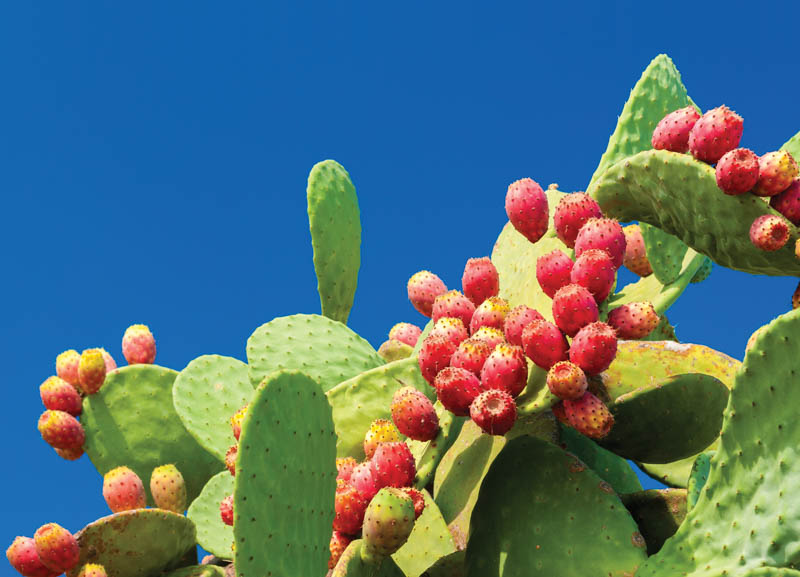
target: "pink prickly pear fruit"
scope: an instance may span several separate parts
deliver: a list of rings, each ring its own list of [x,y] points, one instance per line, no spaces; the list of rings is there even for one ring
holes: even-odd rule
[[[105,474],[103,484],[103,496],[110,509],[114,513],[130,510],[146,508],[146,497],[143,483],[137,474],[128,467],[123,466],[113,469]]]
[[[557,249],[538,257],[536,264],[536,278],[543,292],[552,299],[559,289],[570,283],[570,275],[574,264],[571,258],[560,250]]]
[[[418,490],[412,487],[406,487],[401,489],[412,501],[414,509],[415,519],[418,519],[424,510],[425,508],[425,502],[423,494]]]
[[[187,502],[187,497],[186,484],[183,476],[174,464],[167,464],[155,468],[152,472],[150,482],[150,489],[155,503],[158,508],[181,514],[186,510]]]
[[[34,536],[36,551],[42,563],[48,568],[57,573],[68,572],[78,564],[80,555],[79,545],[75,537],[66,529],[55,523],[48,523],[37,530]]]
[[[103,348],[100,349],[104,362],[106,371],[106,375],[112,371],[117,369],[117,365],[115,361],[111,355]]]
[[[782,192],[770,198],[770,206],[781,214],[796,226],[800,224],[800,179],[794,179],[790,185]]]
[[[616,269],[610,256],[605,250],[591,249],[583,252],[576,260],[570,275],[570,282],[585,287],[594,297],[596,302],[600,303],[606,300],[614,285],[616,277]]]
[[[494,389],[506,391],[512,398],[516,398],[526,386],[528,375],[528,365],[522,347],[508,344],[500,344],[492,352],[487,359],[481,372],[481,387],[484,390]]]
[[[618,339],[637,340],[646,337],[657,327],[660,320],[659,316],[650,302],[636,302],[623,305],[613,310],[609,313],[607,322],[616,332]]]
[[[337,476],[337,481],[349,482],[354,469],[359,463],[352,457],[336,458]]]
[[[593,375],[599,374],[608,368],[615,358],[617,351],[617,336],[615,330],[607,324],[602,322],[594,322],[582,328],[575,336],[572,341],[569,353],[569,360],[583,370],[586,374]]]
[[[397,390],[393,396],[391,407],[392,420],[400,433],[411,439],[424,442],[434,440],[439,430],[439,420],[434,407],[430,400],[421,392],[412,386],[406,386]]]
[[[614,423],[614,418],[605,404],[591,393],[586,391],[580,399],[563,401],[565,415],[570,425],[583,435],[595,439],[601,439],[609,433]]]
[[[524,328],[522,338],[524,351],[527,357],[538,366],[548,370],[556,363],[567,359],[569,346],[564,335],[558,327],[545,320],[531,322]]]
[[[233,501],[234,497],[233,495],[229,495],[222,500],[220,504],[220,515],[223,523],[229,526],[233,526],[234,522],[234,505]]]
[[[740,195],[752,190],[759,178],[759,157],[752,151],[745,148],[737,148],[724,154],[716,165],[715,174],[718,187],[728,195]]]
[[[792,183],[799,173],[798,166],[792,155],[786,151],[773,151],[765,154],[759,158],[758,163],[759,167],[757,183],[753,191],[757,196],[774,196],[786,190]]]
[[[436,378],[434,384],[439,402],[449,411],[458,416],[468,416],[471,403],[481,392],[481,383],[475,373],[464,368],[459,368],[451,366],[440,372]]]
[[[513,345],[522,346],[522,333],[526,325],[536,320],[544,320],[544,317],[537,311],[525,305],[519,305],[511,310],[507,315],[504,321],[504,332],[506,340]]]
[[[416,474],[415,460],[407,444],[403,442],[392,442],[379,445],[371,461],[377,483],[380,488],[387,487],[406,487],[412,485]]]
[[[581,328],[598,320],[599,316],[599,310],[595,299],[589,290],[577,284],[570,284],[558,290],[553,299],[552,310],[555,323],[561,331],[571,337],[575,336]]]
[[[481,430],[488,434],[501,436],[506,434],[513,426],[516,419],[516,405],[513,398],[505,391],[491,389],[483,392],[475,398],[470,407],[470,417]]]
[[[502,331],[505,318],[510,310],[509,304],[504,299],[494,296],[488,298],[476,308],[470,323],[470,332],[474,335],[481,327],[491,327]]]
[[[450,340],[441,336],[429,336],[423,342],[418,355],[418,362],[422,375],[428,383],[432,384],[438,372],[449,366],[451,357],[458,346]]]
[[[238,445],[234,444],[235,445],[230,446],[226,453],[225,458],[225,463],[226,467],[232,476],[235,476],[236,472],[236,462],[238,455]]]
[[[497,296],[499,292],[499,275],[494,265],[488,256],[480,258],[470,258],[467,262],[462,277],[462,286],[463,294],[477,307],[488,298]]]
[[[431,317],[433,305],[436,297],[447,292],[447,288],[443,281],[435,274],[427,270],[423,270],[416,273],[410,278],[407,284],[407,291],[409,300],[416,310],[427,317]]]
[[[74,449],[81,448],[85,441],[85,433],[81,424],[73,416],[66,412],[57,410],[47,410],[40,417],[38,423],[38,429],[44,440],[51,446],[56,449]]]
[[[6,552],[7,559],[15,570],[25,577],[55,577],[60,573],[50,569],[44,565],[37,552],[34,539],[27,537],[17,536],[9,547]]]
[[[56,370],[57,376],[75,387],[79,387],[79,375],[78,370],[80,359],[80,355],[75,349],[70,349],[59,354],[56,359]]]
[[[486,360],[493,349],[484,341],[473,337],[461,343],[451,357],[450,366],[468,370],[478,377]]]
[[[505,203],[506,212],[510,222],[518,232],[527,238],[531,243],[535,243],[544,235],[548,228],[549,210],[547,198],[541,186],[530,178],[525,178],[514,182],[508,187]]]
[[[78,577],[109,577],[103,565],[89,563],[84,565],[78,575]]]
[[[461,320],[465,327],[469,327],[475,308],[474,303],[462,293],[456,290],[452,290],[437,297],[434,302],[433,307],[433,315],[432,317],[435,323],[442,318],[457,318]]]
[[[667,150],[682,153],[686,153],[689,149],[689,139],[690,133],[696,122],[701,118],[699,112],[692,106],[688,106],[669,113],[659,122],[654,130],[651,140],[652,148],[659,150]]]
[[[389,339],[395,339],[412,347],[416,346],[418,339],[422,332],[419,326],[406,322],[402,322],[394,325],[389,332]]]
[[[394,339],[388,339],[381,344],[378,350],[378,355],[388,363],[407,358],[413,355],[413,347]]]
[[[77,447],[70,449],[55,449],[55,452],[62,458],[69,461],[74,461],[80,458],[84,453],[83,447]]]
[[[81,354],[79,364],[79,385],[81,389],[85,394],[89,395],[97,393],[103,385],[106,375],[106,366],[101,349],[86,349]]]
[[[400,433],[393,423],[387,419],[376,419],[371,424],[365,435],[363,446],[366,458],[371,459],[378,445],[382,443],[401,441]]]
[[[123,336],[122,343],[122,347],[123,355],[129,364],[152,364],[156,356],[156,345],[154,337],[148,326],[141,324],[135,324],[127,328]]]
[[[554,226],[558,237],[568,248],[573,248],[579,231],[590,218],[602,218],[602,211],[598,203],[582,191],[565,195],[559,202],[554,212]]]
[[[743,131],[743,119],[724,105],[708,111],[694,124],[689,135],[689,151],[695,159],[712,164],[717,162],[726,153],[738,147]]]
[[[329,546],[330,555],[328,563],[328,567],[331,571],[335,567],[344,551],[354,538],[340,531],[333,530]]]
[[[249,407],[249,404],[239,409],[235,414],[231,417],[230,422],[235,439],[238,441],[240,437],[242,423],[245,416]]]
[[[46,409],[62,411],[74,416],[80,415],[82,410],[82,400],[77,390],[70,384],[66,381],[56,376],[51,376],[43,382],[40,388],[40,395],[43,403]]]
[[[469,338],[469,333],[462,321],[458,318],[444,317],[436,321],[429,335],[440,336],[452,342],[457,347],[460,343]]]
[[[375,495],[380,488],[372,459],[356,465],[352,471],[349,482],[367,502]]]
[[[643,237],[639,224],[632,224],[623,228],[623,232],[626,240],[626,247],[623,259],[623,264],[632,272],[641,277],[648,277],[653,271],[646,254],[646,250]]]
[[[549,391],[560,399],[575,399],[580,398],[587,389],[588,383],[585,374],[580,367],[568,361],[561,361],[552,366],[548,372],[546,380]]]
[[[489,326],[483,326],[473,333],[470,340],[475,341],[480,341],[486,343],[489,347],[491,352],[498,344],[505,343],[506,341],[503,331],[497,328]]]
[[[575,244],[575,253],[578,258],[584,252],[591,249],[598,249],[606,251],[612,259],[614,267],[618,269],[622,265],[626,249],[626,239],[622,228],[618,221],[608,218],[596,218],[588,220],[579,232]]]
[[[750,239],[753,245],[764,251],[776,251],[786,245],[790,235],[789,223],[783,218],[776,215],[767,214],[757,217],[752,224],[749,233]]]

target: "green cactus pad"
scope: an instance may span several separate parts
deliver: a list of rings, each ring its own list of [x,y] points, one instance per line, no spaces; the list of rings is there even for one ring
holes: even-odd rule
[[[187,514],[188,518],[194,522],[197,529],[197,541],[200,546],[217,557],[224,559],[232,559],[234,538],[233,528],[223,522],[220,513],[220,504],[225,497],[234,494],[234,477],[230,475],[229,471],[225,470],[212,477],[206,485],[201,493],[190,505]]]
[[[526,387],[516,400],[518,415],[525,415],[547,411],[559,400],[556,396],[552,394],[546,384],[547,371],[528,361],[528,378]]]
[[[392,557],[397,565],[403,572],[406,577],[420,577],[432,565],[442,558],[456,552],[456,548],[444,518],[430,495],[426,490],[421,490],[425,500],[425,508],[421,516],[415,521],[414,528],[407,541]]]
[[[652,555],[658,552],[666,540],[673,535],[684,520],[687,512],[687,491],[683,489],[663,489],[661,490],[650,490],[621,495],[621,499],[637,524],[646,541],[648,555]]]
[[[746,355],[742,369],[737,373],[727,407],[718,450],[711,462],[708,480],[696,503],[677,532],[636,574],[640,577],[746,575],[760,567],[793,568],[800,562],[800,518],[794,506],[794,498],[800,477],[800,468],[796,456],[800,435],[800,424],[794,399],[797,393],[797,374],[800,368],[795,340],[800,332],[800,310],[794,310],[779,317],[762,330]]]
[[[781,147],[781,150],[788,151],[796,160],[800,161],[800,131],[788,141]]]
[[[228,448],[236,443],[229,419],[241,408],[249,402],[254,392],[253,386],[249,378],[247,365],[237,359],[216,355],[204,355],[193,360],[178,374],[173,386],[173,398],[175,409],[186,428],[203,448],[223,461]]]
[[[311,377],[297,371],[282,370],[269,376],[258,387],[242,424],[235,481],[234,506],[235,565],[239,575],[325,575],[329,556],[328,546],[334,516],[336,440],[330,406],[319,384]]]
[[[689,249],[680,239],[646,223],[640,223],[640,227],[646,248],[647,256],[653,270],[653,275],[664,285],[671,284],[677,280],[682,270],[682,265]]]
[[[188,501],[196,498],[208,480],[223,467],[219,460],[200,446],[186,430],[173,405],[172,390],[178,372],[155,365],[140,364],[123,367],[109,373],[100,391],[84,399],[81,421],[86,433],[85,451],[101,475],[118,466],[128,466],[143,480],[149,503],[153,504],[149,489],[149,480],[153,469],[164,464],[174,464],[181,472],[186,482]]]
[[[609,451],[604,449],[587,437],[578,433],[570,427],[560,426],[560,446],[565,450],[575,455],[605,481],[619,494],[641,491],[642,487],[636,474],[626,460]]]
[[[466,577],[464,562],[466,553],[465,550],[460,550],[441,558],[424,573],[422,577]]]
[[[255,387],[272,372],[283,369],[293,369],[302,371],[319,383],[325,391],[358,374],[385,363],[368,342],[341,323],[318,315],[297,314],[286,317],[280,317],[262,325],[254,331],[247,341],[247,354],[251,381]]]
[[[707,481],[710,468],[710,463],[715,451],[708,451],[697,455],[690,474],[687,487],[687,507],[690,511],[698,501],[699,496]]]
[[[639,340],[650,341],[670,341],[679,342],[675,332],[675,328],[670,323],[666,315],[662,314],[659,323],[653,331],[645,337]]]
[[[355,189],[346,170],[334,160],[325,160],[315,165],[309,174],[307,190],[308,214],[313,250],[314,265],[318,281],[318,289],[323,315],[346,324],[354,300],[360,265],[361,227],[358,200]]]
[[[337,444],[337,455],[341,457],[352,456],[359,460],[364,457],[363,446],[364,437],[372,421],[380,418],[391,419],[390,405],[394,393],[403,386],[413,386],[424,393],[433,401],[436,393],[421,375],[416,356],[406,359],[387,364],[365,372],[330,389],[327,394],[329,402],[333,408],[333,416],[338,437]]]
[[[225,570],[221,567],[213,565],[194,565],[196,566],[185,567],[175,570],[163,576],[165,577],[225,577]]]
[[[644,541],[634,521],[625,509],[612,487],[572,455],[541,439],[524,436],[510,442],[494,461],[483,482],[478,500],[472,515],[473,531],[466,550],[467,574],[485,577],[529,577],[533,575],[568,577],[585,577],[589,575],[630,576],[645,559]]]
[[[416,474],[413,486],[421,490],[428,486],[433,479],[439,462],[458,436],[465,420],[465,417],[457,417],[443,407],[437,400],[434,405],[439,421],[440,430],[433,440],[424,442],[408,439],[406,441],[415,460],[416,468]]]
[[[713,261],[706,256],[701,266],[692,278],[690,282],[693,283],[700,283],[706,280],[710,275],[713,269]]]
[[[722,415],[728,400],[729,390],[721,381],[712,376],[698,373],[689,373],[674,376],[654,386],[645,386],[615,398],[609,407],[616,421],[609,434],[599,442],[602,446],[626,458],[651,463],[667,463],[693,455],[702,450],[717,438],[722,424]]]
[[[333,571],[331,577],[405,577],[404,574],[395,563],[391,557],[384,558],[380,561],[365,561],[362,555],[362,550],[365,544],[361,538],[350,543],[343,553],[339,561]]]
[[[637,220],[656,226],[678,237],[695,250],[707,256],[720,265],[745,272],[778,276],[800,276],[800,260],[794,256],[794,245],[799,233],[793,229],[786,246],[774,252],[761,251],[751,243],[749,237],[750,226],[757,217],[768,214],[780,215],[760,198],[750,194],[735,196],[726,195],[716,185],[714,168],[687,155],[661,150],[652,150],[639,153],[614,165],[593,183],[589,193],[598,201],[605,213],[624,221]]]
[[[110,577],[151,577],[176,567],[186,553],[195,547],[195,528],[193,523],[182,515],[159,509],[139,509],[119,513],[102,518],[88,525],[76,534],[80,549],[80,562],[67,573],[68,577],[76,577],[85,563],[102,564]]]
[[[434,324],[432,320],[429,320],[422,329],[422,331],[413,350],[412,356],[417,357],[424,341],[433,328]]]

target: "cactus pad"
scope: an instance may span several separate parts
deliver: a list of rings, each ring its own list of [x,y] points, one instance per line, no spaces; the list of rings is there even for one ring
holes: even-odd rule
[[[333,571],[330,577],[405,577],[403,573],[395,563],[391,557],[386,557],[380,561],[372,562],[365,561],[362,556],[362,550],[364,543],[362,539],[352,541],[343,553],[339,561]]]
[[[690,510],[696,503],[702,490],[707,482],[711,459],[716,451],[708,451],[697,455],[690,474],[687,486],[687,508]]]
[[[796,160],[800,160],[800,131],[788,141],[781,147],[781,149],[789,152]]]
[[[213,565],[195,565],[181,568],[164,575],[164,577],[225,577],[225,570],[221,567]]]
[[[653,270],[654,276],[664,285],[671,284],[677,280],[683,268],[682,263],[689,249],[681,240],[674,236],[666,233],[655,227],[641,222],[640,227],[646,248],[647,256]],[[694,250],[691,255],[694,256]]]
[[[426,490],[421,490],[425,500],[425,508],[422,514],[415,522],[413,530],[407,541],[392,557],[397,565],[403,572],[406,577],[419,577],[424,574],[426,570],[440,559],[455,552],[456,548],[444,518],[430,495]]]
[[[195,523],[197,531],[197,541],[200,546],[214,555],[223,559],[232,559],[234,538],[233,528],[223,523],[220,513],[220,504],[223,499],[234,493],[234,477],[226,470],[219,473],[210,479],[198,497],[190,505],[186,515]]]
[[[598,476],[611,485],[618,494],[641,491],[642,487],[636,474],[626,460],[603,448],[587,437],[580,434],[570,427],[560,426],[560,446],[567,451],[575,455],[595,472]]]
[[[650,490],[621,495],[622,500],[636,522],[647,543],[647,555],[652,555],[659,551],[667,539],[673,535],[686,517],[687,507],[687,491],[683,489],[664,489],[660,490]]]
[[[433,479],[439,462],[458,436],[466,418],[456,416],[444,408],[437,400],[434,405],[439,421],[439,430],[436,437],[429,441],[417,441],[409,438],[406,441],[415,460],[416,468],[416,474],[414,482],[414,486],[420,490],[428,486]]]

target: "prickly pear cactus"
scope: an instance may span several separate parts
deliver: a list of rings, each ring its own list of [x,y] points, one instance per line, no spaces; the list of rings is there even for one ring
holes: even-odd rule
[[[191,503],[187,512],[187,517],[194,522],[197,532],[197,542],[205,550],[222,559],[233,559],[234,529],[224,523],[220,515],[220,503],[226,497],[234,493],[234,479],[227,470],[219,473],[210,479],[198,497]]]

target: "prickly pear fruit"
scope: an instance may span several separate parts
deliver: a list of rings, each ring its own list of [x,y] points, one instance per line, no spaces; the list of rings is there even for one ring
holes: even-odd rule
[[[630,271],[641,277],[646,277],[652,274],[652,269],[646,254],[646,250],[643,237],[639,224],[632,224],[623,228],[626,242],[626,248],[623,263]]]
[[[427,270],[423,270],[416,273],[410,278],[407,284],[407,291],[409,300],[416,310],[425,316],[429,318],[432,314],[433,303],[438,296],[447,292],[447,288],[443,281],[435,274]]]
[[[525,305],[519,305],[511,310],[506,316],[503,328],[506,340],[511,344],[518,346],[522,346],[522,332],[526,325],[535,320],[543,320],[543,316],[537,311]]]
[[[411,497],[398,488],[387,487],[381,489],[371,501],[366,510],[363,525],[363,536],[366,555],[370,558],[378,559],[395,553],[407,540],[413,529],[415,518],[414,506]]]
[[[80,355],[75,349],[70,349],[59,354],[56,359],[56,370],[57,376],[74,386],[79,388],[79,377],[78,370],[80,359]]]
[[[493,349],[484,341],[476,339],[473,337],[461,343],[451,357],[450,366],[452,367],[465,369],[473,373],[476,377],[480,375],[481,370],[486,360]]]
[[[349,481],[351,477],[354,468],[357,466],[358,462],[352,457],[336,458],[337,476],[337,481]]]
[[[328,568],[333,569],[336,565],[342,554],[353,539],[353,538],[340,531],[333,531],[331,539],[329,544],[330,556],[328,563]]]
[[[117,513],[123,511],[146,508],[146,499],[144,486],[138,475],[128,467],[121,466],[114,469],[105,474],[103,484],[103,496],[112,512]]]
[[[618,338],[629,340],[637,340],[645,337],[653,331],[659,323],[660,319],[653,306],[650,302],[636,302],[623,305],[613,310],[609,313],[607,322],[616,332]]]
[[[712,164],[717,162],[726,153],[739,146],[743,130],[743,119],[724,105],[708,111],[694,124],[689,135],[689,150],[693,157],[698,160]]]
[[[437,297],[434,302],[432,319],[436,322],[442,318],[448,317],[460,319],[465,327],[469,327],[472,316],[475,310],[475,306],[472,301],[459,291],[455,290],[451,290]]]
[[[570,284],[558,290],[553,299],[552,310],[554,320],[559,329],[569,336],[574,337],[581,328],[598,320],[599,316],[599,310],[595,299],[588,289],[576,284]]]
[[[71,415],[63,411],[55,410],[47,410],[40,417],[38,424],[38,429],[44,440],[55,449],[77,449],[83,446],[85,439],[85,433],[81,424]]]
[[[233,509],[234,505],[233,501],[234,495],[229,495],[222,500],[220,504],[220,515],[223,522],[224,523],[229,526],[233,526],[234,522],[234,511]]]
[[[508,188],[505,201],[506,212],[509,220],[517,231],[533,243],[537,242],[544,234],[548,228],[549,210],[547,198],[541,186],[530,178],[526,178],[513,182]]]
[[[715,174],[718,187],[728,195],[740,195],[752,190],[759,178],[759,158],[754,152],[745,148],[737,148],[724,154],[716,165]]]
[[[576,260],[570,274],[570,282],[584,287],[593,295],[597,303],[603,302],[609,295],[614,285],[616,277],[616,269],[610,256],[606,251],[597,249],[585,250]]]
[[[412,386],[406,386],[397,390],[393,396],[391,407],[392,420],[400,433],[411,439],[424,442],[435,438],[439,429],[439,420],[434,407],[430,400],[421,392]]]
[[[456,347],[470,336],[466,327],[461,320],[457,318],[444,317],[436,321],[428,336],[440,336],[450,341]]]
[[[559,289],[570,283],[570,276],[574,264],[571,258],[560,250],[557,249],[538,257],[536,264],[536,278],[543,292],[552,299]]]
[[[488,326],[483,326],[471,335],[471,340],[484,342],[488,345],[491,351],[499,344],[506,342],[504,334],[500,329]]]
[[[34,539],[27,537],[17,536],[9,547],[6,552],[6,556],[13,568],[25,577],[56,577],[59,573],[47,568],[42,562],[38,555],[35,544]]]
[[[607,369],[616,356],[617,350],[617,336],[613,328],[604,322],[594,322],[582,328],[573,338],[569,352],[569,360],[590,375],[598,374]]]
[[[488,256],[480,258],[470,258],[467,262],[462,277],[462,286],[463,294],[477,307],[488,298],[497,296],[499,292],[499,275],[494,265]]]
[[[604,403],[587,390],[580,399],[563,401],[565,415],[570,425],[583,435],[595,439],[601,439],[609,433],[614,423],[614,418]]]
[[[80,416],[82,409],[82,400],[78,392],[73,385],[62,379],[56,376],[51,376],[43,382],[40,388],[40,396],[45,407],[49,410],[58,410],[68,413],[73,416]]]
[[[238,441],[241,433],[241,426],[249,405],[246,405],[241,408],[231,417],[230,422],[235,439]]]
[[[568,426],[572,426],[571,425],[566,415],[564,406],[563,401],[559,401],[552,406],[551,410],[556,419],[561,423]]]
[[[78,577],[109,577],[103,565],[89,563],[84,565],[78,575]]]
[[[770,198],[770,206],[780,213],[795,225],[800,225],[800,179],[794,179],[790,185],[782,192]]]
[[[103,357],[106,370],[106,375],[112,371],[117,369],[117,365],[115,361],[111,355],[104,348],[100,348],[101,353]]]
[[[499,344],[492,352],[487,359],[481,372],[481,386],[482,390],[496,389],[505,391],[513,398],[517,397],[527,385],[528,372],[527,363],[522,347],[508,344]]]
[[[390,339],[394,339],[415,348],[421,332],[420,327],[410,323],[402,322],[394,325],[390,330],[388,335]]]
[[[582,191],[563,196],[554,210],[554,228],[559,239],[569,248],[573,248],[579,231],[590,218],[602,218],[602,210],[596,201]]]
[[[675,152],[684,153],[689,150],[689,138],[690,132],[700,117],[699,113],[692,105],[679,109],[669,113],[659,122],[654,130],[651,140],[652,148],[659,150],[667,150]]]
[[[106,373],[105,359],[103,357],[101,349],[87,349],[82,352],[80,358],[78,371],[79,375],[80,388],[86,394],[93,394],[99,391],[103,384],[105,379]]]
[[[482,327],[491,327],[502,331],[505,318],[511,308],[506,301],[499,297],[494,296],[488,298],[476,308],[470,323],[470,331],[473,335]]]
[[[758,181],[752,192],[760,196],[773,196],[786,190],[799,173],[798,166],[792,155],[786,151],[773,151],[765,154],[759,158],[759,170]]]
[[[784,246],[788,240],[790,235],[789,224],[784,218],[774,215],[767,214],[757,217],[752,224],[749,233],[750,239],[753,245],[762,250],[767,251],[774,251],[778,250]]]
[[[225,461],[226,467],[232,476],[235,476],[236,468],[236,462],[238,455],[238,445],[231,445],[227,451],[225,457]]]
[[[537,366],[548,370],[556,363],[567,359],[569,346],[564,335],[558,327],[545,320],[533,322],[527,325],[523,331],[522,339],[524,352]]]
[[[425,508],[425,500],[423,495],[420,491],[413,487],[405,487],[401,489],[405,494],[411,498],[413,504],[414,510],[415,519],[418,519],[423,512]]]
[[[375,495],[380,488],[376,474],[374,465],[372,461],[368,460],[355,466],[350,476],[350,483],[367,502]],[[365,502],[364,507],[367,507]]]
[[[183,476],[177,468],[172,464],[167,464],[155,468],[152,472],[150,482],[150,490],[156,505],[158,508],[181,514],[186,510],[187,503],[186,484]]]
[[[449,366],[452,354],[455,352],[457,345],[450,340],[441,336],[429,336],[423,342],[418,354],[418,363],[421,373],[428,383],[432,384],[438,372]]]
[[[580,230],[575,242],[575,257],[580,257],[583,252],[592,249],[598,249],[606,251],[610,256],[616,269],[622,265],[626,249],[626,242],[625,235],[618,221],[608,218],[592,218]]]
[[[436,378],[434,384],[439,402],[449,411],[458,416],[468,416],[470,404],[481,391],[480,379],[471,371],[463,368],[451,366],[440,372]]]
[[[399,431],[391,421],[386,419],[376,419],[371,424],[365,435],[363,447],[367,460],[372,457],[378,445],[385,442],[395,442],[401,440]]]
[[[486,434],[502,436],[512,428],[516,419],[516,405],[513,398],[505,391],[491,389],[483,392],[475,398],[470,407],[470,417]]]
[[[66,529],[55,523],[49,523],[36,530],[34,537],[34,541],[39,558],[44,565],[57,573],[68,572],[78,564],[80,555],[79,545],[75,537]]]
[[[407,444],[402,442],[381,443],[377,448],[371,460],[377,483],[379,487],[403,487],[412,485],[416,472],[415,461]]]
[[[407,358],[413,355],[413,347],[407,344],[394,339],[388,339],[382,343],[378,350],[378,355],[388,363]]]
[[[122,343],[122,347],[123,355],[129,364],[151,364],[155,361],[156,353],[156,345],[154,337],[148,326],[141,324],[135,324],[127,328],[123,336]]]
[[[55,449],[55,452],[62,458],[69,461],[73,461],[79,459],[84,453],[83,447],[76,447],[78,448],[66,449]]]
[[[587,389],[588,383],[585,375],[581,368],[569,361],[561,361],[552,366],[548,372],[546,380],[547,385],[551,393],[562,399],[576,399],[582,396]]]

